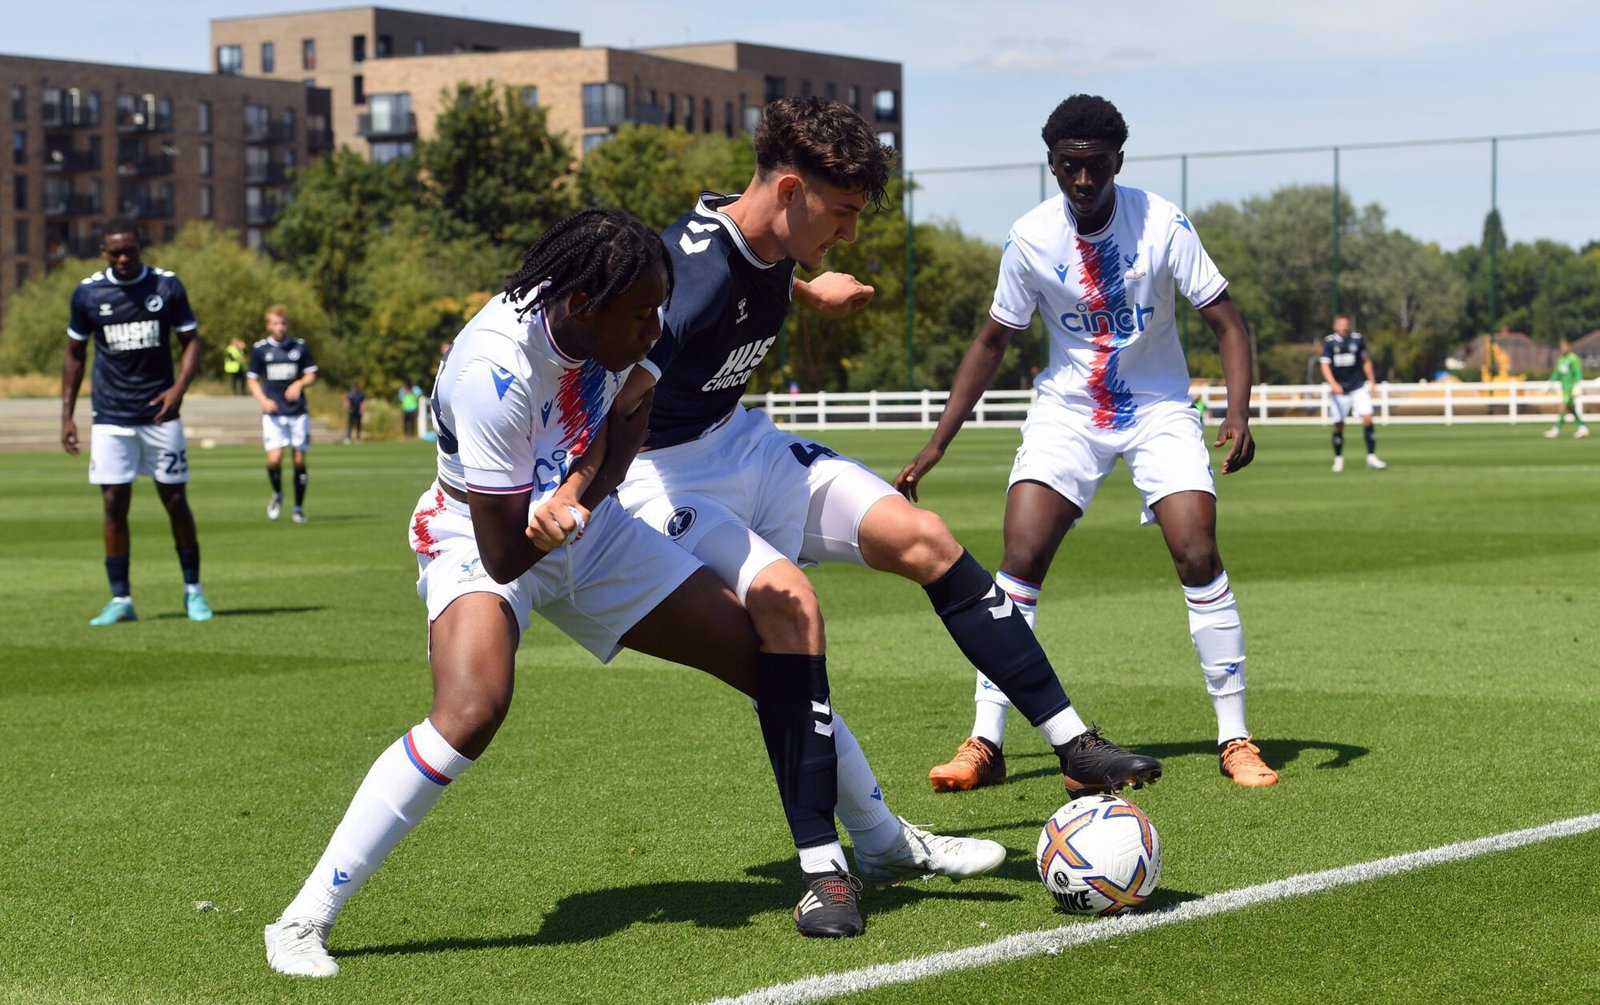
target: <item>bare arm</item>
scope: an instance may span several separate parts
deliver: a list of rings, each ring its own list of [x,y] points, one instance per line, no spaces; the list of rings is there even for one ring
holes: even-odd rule
[[[1213,446],[1221,446],[1230,441],[1234,444],[1223,461],[1223,473],[1228,474],[1243,468],[1253,461],[1255,449],[1253,438],[1248,427],[1251,372],[1251,352],[1248,335],[1241,317],[1225,290],[1217,299],[1200,309],[1200,313],[1217,338],[1227,392],[1226,413]]]
[[[793,300],[825,317],[836,318],[844,317],[866,306],[872,299],[875,293],[874,287],[862,283],[848,273],[826,272],[809,281],[795,280],[793,284]]]
[[[278,410],[277,403],[264,394],[259,381],[254,375],[247,375],[247,387],[250,393],[258,402],[264,413],[269,414],[275,414]]]
[[[63,353],[62,384],[62,410],[60,440],[65,451],[74,456],[80,453],[79,438],[74,418],[75,406],[83,378],[87,353],[87,343],[70,338]]]
[[[513,582],[549,552],[532,543],[525,533],[532,492],[528,491],[510,494],[468,492],[468,500],[475,536],[484,569],[498,584]]]
[[[625,480],[628,469],[646,437],[653,392],[653,379],[635,384],[631,381],[624,387],[644,388],[642,396],[630,396],[632,412],[624,412],[621,397],[616,401],[590,446],[569,472],[556,494],[539,508],[527,528],[528,540],[548,551],[557,548],[581,535],[579,519],[586,524],[591,512]]]
[[[1372,385],[1376,384],[1375,370],[1370,355],[1363,357],[1363,368],[1365,377],[1368,384]]]
[[[1015,329],[1001,323],[990,317],[978,332],[958,368],[947,402],[929,442],[900,472],[893,481],[893,486],[912,501],[917,501],[917,484],[941,459],[983,393],[993,382]]]
[[[1333,388],[1335,393],[1343,393],[1343,389],[1336,379],[1333,373],[1331,363],[1327,360],[1320,360],[1320,366],[1322,375],[1325,382]]]
[[[302,373],[300,377],[285,389],[285,396],[288,401],[298,401],[305,389],[315,382],[317,378],[317,370],[310,370]]]
[[[179,363],[179,370],[174,385],[151,400],[149,404],[159,406],[152,422],[161,423],[171,419],[178,411],[186,391],[198,374],[203,353],[203,342],[196,331],[178,333],[182,350]]]

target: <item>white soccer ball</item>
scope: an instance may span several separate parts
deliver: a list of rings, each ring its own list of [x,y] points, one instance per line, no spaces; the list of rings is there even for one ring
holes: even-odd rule
[[[1036,846],[1036,862],[1041,880],[1063,909],[1070,913],[1109,916],[1142,903],[1156,890],[1161,864],[1160,838],[1148,817],[1133,804],[1110,794],[1083,796],[1062,806],[1045,823]]]

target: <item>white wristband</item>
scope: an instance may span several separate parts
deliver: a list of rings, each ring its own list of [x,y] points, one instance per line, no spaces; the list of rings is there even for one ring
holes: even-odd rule
[[[574,530],[567,536],[567,543],[573,543],[581,539],[586,527],[586,522],[581,511],[576,507],[568,505],[567,509],[574,519],[575,523]]]

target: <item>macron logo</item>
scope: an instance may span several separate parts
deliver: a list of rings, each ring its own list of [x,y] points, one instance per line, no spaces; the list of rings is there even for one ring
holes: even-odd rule
[[[1058,277],[1058,280],[1064,284],[1066,280],[1069,269],[1065,264],[1058,264],[1053,267]]]
[[[333,877],[332,881],[334,886],[340,886],[348,883],[352,880],[348,873],[335,867],[333,871]]]
[[[501,367],[496,365],[491,367],[493,380],[499,400],[503,398],[514,378],[513,374]]]
[[[1190,223],[1186,218],[1183,213],[1179,212],[1175,214],[1175,222],[1177,223],[1185,229],[1193,232],[1193,229]]]
[[[541,426],[547,426],[553,403],[552,401],[546,401],[541,407]]]

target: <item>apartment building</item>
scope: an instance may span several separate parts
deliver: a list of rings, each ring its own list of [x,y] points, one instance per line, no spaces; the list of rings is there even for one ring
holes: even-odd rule
[[[169,239],[183,221],[200,218],[243,233],[250,244],[259,245],[277,207],[289,196],[291,169],[332,146],[327,92],[302,84],[170,70],[0,55],[0,93],[7,101],[0,113],[9,135],[10,154],[0,184],[0,304],[21,282],[69,256],[92,257],[98,253],[99,225],[112,216],[131,216],[153,242]]]

